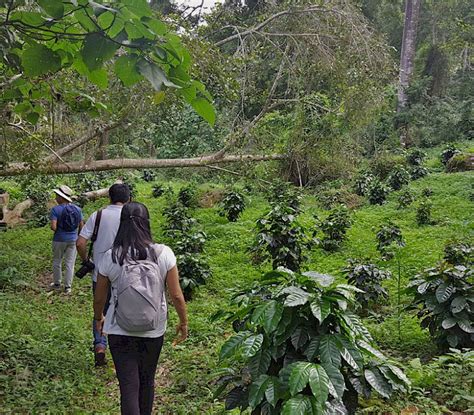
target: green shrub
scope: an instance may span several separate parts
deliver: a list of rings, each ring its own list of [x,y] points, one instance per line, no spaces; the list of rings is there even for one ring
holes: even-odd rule
[[[446,166],[446,172],[456,172],[469,171],[474,170],[474,153],[467,153],[465,154],[457,154],[452,157],[448,162]]]
[[[155,180],[155,175],[154,171],[150,170],[143,170],[142,175],[142,179],[146,182],[151,182]]]
[[[244,210],[245,208],[245,201],[244,197],[241,193],[234,191],[229,191],[225,193],[225,194],[220,204],[220,210],[219,214],[226,217],[230,222],[236,222]]]
[[[427,198],[431,197],[434,193],[434,192],[431,188],[427,187],[422,189],[421,194],[423,197]]]
[[[196,196],[197,191],[195,186],[190,185],[190,186],[183,187],[178,193],[178,200],[183,206],[188,207],[192,207],[196,206],[197,201],[196,198],[197,194]]]
[[[419,204],[416,211],[416,220],[418,225],[428,225],[433,224],[433,221],[431,215],[432,204],[428,199],[424,198]]]
[[[382,287],[382,281],[391,277],[390,271],[379,269],[375,264],[365,261],[349,259],[347,264],[343,271],[349,283],[360,289],[361,291],[355,294],[357,302],[360,304],[362,313],[366,316],[369,309],[373,309],[383,300],[388,298],[388,292]]]
[[[370,165],[370,169],[373,175],[377,177],[381,180],[385,180],[397,165],[405,166],[405,158],[400,155],[394,155],[388,152],[384,152],[379,154],[371,160]]]
[[[412,180],[417,180],[426,176],[427,174],[428,176],[428,169],[422,166],[413,166],[409,168],[409,173]]]
[[[341,205],[331,211],[329,215],[316,226],[322,231],[323,235],[320,242],[323,249],[330,252],[338,250],[347,237],[346,234],[352,223],[348,208]],[[315,234],[316,237],[317,232]]]
[[[219,380],[216,396],[226,395],[226,410],[239,407],[241,411],[250,408],[251,413],[283,414],[288,415],[334,413],[354,413],[358,405],[358,396],[368,396],[374,391],[388,398],[395,391],[406,391],[409,381],[400,369],[375,348],[371,336],[358,317],[350,311],[354,303],[354,294],[358,289],[346,284],[334,285],[332,276],[309,272],[302,275],[283,271],[273,271],[266,274],[252,287],[233,298],[238,310],[228,314],[227,320],[231,321],[236,333],[225,342],[220,351],[220,359],[227,362],[229,366],[222,370],[223,375]]]
[[[453,265],[466,265],[466,266],[474,264],[474,247],[468,243],[462,242],[454,241],[447,244],[444,249],[444,260]]]
[[[415,198],[413,194],[410,190],[407,189],[399,194],[398,199],[398,207],[401,208],[405,208],[412,204],[414,202]]]
[[[161,196],[165,193],[165,189],[162,185],[158,184],[152,187],[152,195],[154,198],[158,198]]]
[[[426,159],[427,155],[425,152],[420,149],[414,148],[409,151],[406,156],[406,161],[409,166],[420,166],[422,165],[424,160]]]
[[[410,179],[410,175],[406,169],[401,166],[396,166],[390,173],[387,179],[387,181],[390,187],[394,190],[399,190],[405,185],[409,183]]]
[[[271,211],[257,221],[256,225],[257,229],[257,233],[255,241],[250,250],[253,255],[254,262],[259,263],[270,261],[272,265],[273,269],[282,266],[293,271],[299,270],[301,265],[306,259],[305,250],[310,246],[312,241],[308,238],[306,229],[298,223],[296,216],[296,212],[291,206],[275,205]]]
[[[439,157],[441,162],[444,166],[447,166],[448,162],[455,156],[458,154],[461,154],[461,151],[454,146],[453,144],[450,144],[446,146],[446,147],[441,153]]]
[[[354,191],[357,195],[361,196],[365,196],[367,193],[369,189],[369,185],[375,180],[375,178],[372,174],[367,172],[364,172],[357,176],[354,183]]]
[[[377,179],[374,179],[369,185],[367,195],[370,204],[375,205],[382,205],[386,200],[390,190],[384,183]]]
[[[453,266],[442,261],[438,266],[426,269],[411,282],[407,291],[414,297],[413,304],[420,309],[418,314],[421,319],[422,328],[427,328],[441,350],[446,351],[449,347],[466,348],[474,348],[474,328],[472,324],[474,320],[474,287],[473,283],[474,269],[459,265]]]
[[[164,211],[164,215],[166,219],[165,229],[165,233],[169,236],[173,236],[176,231],[184,232],[188,232],[195,225],[196,221],[195,219],[190,217],[189,210],[184,206],[180,203],[176,202],[167,207]]]
[[[211,276],[210,268],[206,261],[198,255],[190,253],[180,253],[176,255],[177,259],[177,266],[179,270],[180,280],[180,285],[186,301],[192,300],[194,290],[201,285],[205,284],[207,279]]]
[[[405,244],[400,228],[392,222],[388,222],[387,224],[382,225],[377,233],[376,232],[377,249],[380,253],[383,259],[388,260],[394,257],[396,248],[397,249],[406,245]]]
[[[267,193],[267,198],[269,202],[272,207],[278,205],[287,206],[291,208],[296,215],[300,212],[302,196],[301,190],[288,183],[280,181],[277,181],[269,187]]]

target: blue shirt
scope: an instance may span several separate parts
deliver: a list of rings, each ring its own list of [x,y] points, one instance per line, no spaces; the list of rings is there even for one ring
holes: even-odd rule
[[[50,220],[57,220],[57,228],[54,234],[53,241],[62,242],[75,242],[78,237],[78,233],[77,229],[70,231],[66,231],[61,228],[61,221],[60,219],[66,205],[62,204],[56,206],[51,209],[50,216]],[[78,211],[82,221],[83,219],[83,215],[81,210],[77,205],[72,204]]]

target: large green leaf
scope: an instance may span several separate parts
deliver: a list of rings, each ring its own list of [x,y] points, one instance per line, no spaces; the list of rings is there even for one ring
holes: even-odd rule
[[[231,356],[239,347],[245,338],[249,336],[251,333],[247,331],[242,331],[244,332],[239,332],[227,340],[222,346],[220,352],[220,356],[219,356],[221,360]]]
[[[30,77],[35,77],[51,72],[55,72],[61,68],[61,58],[58,54],[42,44],[30,44],[24,51],[21,56],[22,65],[26,75]]]
[[[338,338],[338,342],[339,350],[343,359],[356,371],[360,369],[363,365],[363,360],[362,356],[360,352],[348,339],[341,335]]]
[[[266,373],[271,363],[271,351],[267,348],[262,348],[256,355],[251,358],[248,363],[248,367],[252,375],[255,377],[263,373]]]
[[[325,321],[325,320],[331,313],[331,302],[329,299],[322,297],[321,302],[320,300],[321,316],[321,323]]]
[[[310,294],[298,287],[289,287],[282,291],[284,292],[282,293],[287,294],[284,304],[287,307],[295,307],[300,305],[304,305],[308,301]]]
[[[308,360],[313,361],[319,352],[319,347],[320,339],[321,338],[317,337],[311,340],[305,351],[305,354],[308,359]]]
[[[93,83],[98,86],[102,89],[107,89],[108,85],[108,76],[107,72],[104,68],[100,68],[93,71],[89,72],[88,77],[89,80]]]
[[[162,85],[169,87],[179,88],[179,87],[167,79],[166,75],[163,70],[154,63],[142,59],[138,61],[137,67],[141,75],[142,75],[151,83],[154,89],[158,91],[161,90]]]
[[[126,87],[129,87],[143,79],[143,76],[138,72],[137,67],[138,57],[134,55],[123,55],[118,58],[115,63],[115,72],[118,77]]]
[[[328,376],[326,372],[322,366],[315,364],[313,364],[310,370],[309,379],[309,384],[312,392],[318,403],[325,403],[328,397],[329,391],[329,385],[330,381]]]
[[[451,285],[446,283],[442,283],[436,290],[436,297],[439,303],[442,303],[448,300],[455,290],[454,286]]]
[[[454,298],[451,303],[451,311],[454,313],[460,313],[463,309],[467,307],[467,301],[464,297],[460,296],[459,296],[455,298]]]
[[[282,409],[281,415],[307,415],[312,413],[312,407],[310,399],[308,396],[298,395],[287,401],[284,405]]]
[[[457,322],[458,325],[463,331],[467,333],[472,334],[474,333],[474,328],[468,320],[462,320]]]
[[[262,333],[257,335],[253,335],[249,337],[243,342],[241,351],[243,356],[249,358],[256,355],[261,348],[263,341],[263,337]]]
[[[256,307],[252,315],[251,320],[254,324],[263,325],[264,330],[267,334],[273,332],[277,328],[282,316],[283,308],[281,304],[274,300],[271,300],[260,305]]]
[[[60,19],[63,17],[64,13],[64,6],[62,0],[36,0],[39,5],[47,14],[55,19]]]
[[[321,361],[323,364],[332,366],[336,368],[339,368],[341,364],[341,357],[339,349],[336,335],[325,335],[321,337],[319,347],[320,355],[321,357]]]
[[[265,392],[266,392],[269,379],[269,375],[261,375],[250,385],[249,392],[249,404],[252,409],[254,409],[261,403],[265,396]]]
[[[375,357],[380,358],[378,359],[384,360],[386,359],[385,355],[370,345],[370,344],[363,340],[358,340],[357,343],[360,349],[361,349]]]
[[[450,317],[448,318],[447,318],[442,321],[442,326],[445,330],[449,329],[453,327],[457,324],[458,319],[457,319],[454,317]]]
[[[215,110],[213,106],[206,98],[199,97],[194,99],[190,102],[191,105],[198,114],[212,126],[215,124],[216,116]]]
[[[152,14],[151,10],[146,0],[123,0],[123,4],[127,7],[127,9],[137,17],[139,18],[152,16]]]
[[[265,397],[268,402],[274,407],[276,406],[278,401],[280,397],[279,390],[280,392],[280,386],[278,378],[271,376],[273,377],[269,377],[267,383],[267,387],[265,391]]]
[[[345,383],[344,377],[339,369],[327,364],[322,363],[322,365],[328,376],[330,380],[330,382],[328,385],[329,392],[334,398],[338,399],[342,399],[342,397],[346,388]]]
[[[86,36],[81,53],[84,62],[90,71],[96,70],[102,66],[104,62],[112,58],[118,48],[118,45],[99,33],[91,33]]]
[[[322,317],[321,312],[320,299],[319,299],[312,301],[310,304],[310,306],[312,313],[317,320],[321,323],[322,323]]]
[[[309,362],[300,362],[292,364],[292,369],[290,374],[289,383],[290,394],[293,396],[302,391],[306,386],[308,384],[310,372],[313,364]]]
[[[383,376],[378,369],[374,368],[375,369],[366,369],[364,372],[364,376],[367,381],[378,393],[384,397],[389,398],[392,392],[392,387]]]

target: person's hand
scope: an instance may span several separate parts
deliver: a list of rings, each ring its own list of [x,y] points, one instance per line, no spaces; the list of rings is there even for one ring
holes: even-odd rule
[[[187,323],[181,323],[177,325],[176,330],[176,337],[174,341],[173,342],[173,346],[175,346],[185,341],[188,336],[188,327]]]
[[[95,319],[95,325],[97,332],[99,332],[102,337],[103,335],[103,327],[105,319],[103,315],[100,320]]]

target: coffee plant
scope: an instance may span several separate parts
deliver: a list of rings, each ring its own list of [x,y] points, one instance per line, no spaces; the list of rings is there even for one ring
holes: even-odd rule
[[[347,237],[347,231],[353,223],[348,210],[345,206],[341,206],[332,210],[328,217],[321,221],[317,225],[318,230],[322,231],[323,235],[320,241],[321,247],[328,252],[332,252],[338,250]],[[315,236],[317,235],[318,231],[316,231]]]
[[[385,184],[378,179],[374,179],[369,185],[367,191],[367,195],[370,205],[377,205],[375,204],[381,205],[385,202],[390,190]]]
[[[472,266],[474,263],[474,247],[467,243],[454,241],[447,244],[444,249],[444,260],[452,265],[461,265]]]
[[[181,253],[177,255],[177,266],[179,270],[180,280],[180,284],[184,297],[186,301],[192,300],[194,290],[201,285],[204,285],[211,274],[209,266],[205,260],[198,255],[189,253]]]
[[[241,214],[245,208],[245,200],[243,195],[235,191],[227,191],[220,203],[220,210],[219,214],[226,217],[230,222],[236,222]]]
[[[416,211],[416,220],[418,225],[428,225],[433,224],[433,221],[431,215],[432,204],[429,200],[425,198],[419,204]]]
[[[363,172],[355,179],[354,186],[354,191],[357,195],[361,196],[365,196],[367,193],[369,189],[370,184],[375,180],[375,178],[372,174],[367,172]]]
[[[428,176],[428,169],[422,166],[411,166],[409,170],[410,176],[412,180],[417,180],[426,176],[427,174]]]
[[[165,189],[162,185],[158,184],[152,187],[152,195],[154,198],[158,198],[161,196],[165,193]]]
[[[232,325],[236,333],[225,342],[220,350],[220,361],[228,363],[217,383],[216,397],[224,396],[227,411],[238,407],[242,411],[249,409],[254,414],[267,414],[298,415],[332,413],[355,413],[360,396],[369,397],[374,391],[387,399],[394,391],[405,391],[409,385],[409,381],[397,365],[377,350],[369,333],[360,320],[351,310],[354,305],[354,293],[361,291],[350,285],[344,284],[334,285],[332,276],[309,272],[302,274],[293,273],[288,270],[279,270],[267,273],[252,287],[236,295],[233,301],[237,309],[230,313],[221,313]]]
[[[155,173],[151,170],[143,170],[142,177],[142,179],[146,182],[151,182],[155,180]]]
[[[380,269],[374,264],[367,261],[362,261],[353,259],[349,259],[347,264],[343,271],[347,278],[348,282],[361,290],[355,293],[357,302],[361,305],[361,314],[366,315],[369,309],[373,309],[382,301],[388,298],[388,293],[382,285],[383,280],[388,279],[391,277],[390,271]]]
[[[189,215],[189,209],[184,206],[179,202],[175,202],[165,209],[164,214],[166,221],[164,233],[177,256],[177,262],[180,278],[180,284],[186,301],[192,300],[193,290],[200,285],[203,285],[211,274],[209,267],[205,260],[201,257],[207,237],[203,231],[197,229],[197,221]]]
[[[288,183],[280,181],[277,181],[269,187],[267,193],[267,198],[269,202],[272,207],[279,205],[283,206],[287,206],[291,208],[295,214],[298,214],[300,211],[302,196],[300,189],[296,188],[292,185]]]
[[[421,327],[427,328],[441,350],[445,351],[451,348],[474,348],[474,268],[461,265],[454,266],[442,261],[437,267],[427,269],[421,274],[415,277],[416,279],[410,283],[408,291],[414,298],[414,305],[420,309],[418,314],[421,319]]]
[[[185,207],[193,207],[197,204],[196,198],[196,194],[197,192],[195,186],[187,186],[180,189],[180,190],[178,194],[178,201]]]
[[[306,258],[305,250],[311,246],[312,241],[307,235],[306,229],[298,223],[295,210],[289,206],[276,204],[265,216],[258,220],[256,224],[257,232],[256,238],[254,243],[250,250],[253,255],[254,262],[258,263],[262,263],[267,261],[271,262],[273,269],[282,266],[291,270],[297,271]]]
[[[406,245],[405,244],[400,228],[392,222],[388,222],[387,224],[382,225],[377,233],[376,232],[377,249],[380,253],[383,259],[388,260],[393,258],[396,250]]]
[[[405,208],[412,204],[415,200],[415,198],[413,194],[410,190],[407,189],[399,194],[398,199],[398,206],[401,210],[401,208]]]
[[[458,154],[461,154],[461,151],[454,146],[453,144],[449,144],[441,153],[440,156],[440,160],[443,165],[446,166],[451,159]]]
[[[424,160],[426,159],[427,155],[425,152],[419,149],[411,149],[406,156],[406,161],[409,166],[420,166],[422,165]]]
[[[432,189],[428,187],[422,189],[421,194],[422,196],[427,198],[431,197],[434,193]]]
[[[410,179],[410,174],[401,166],[396,166],[394,170],[390,173],[387,179],[387,181],[390,187],[394,190],[399,190],[405,185],[409,183]]]

